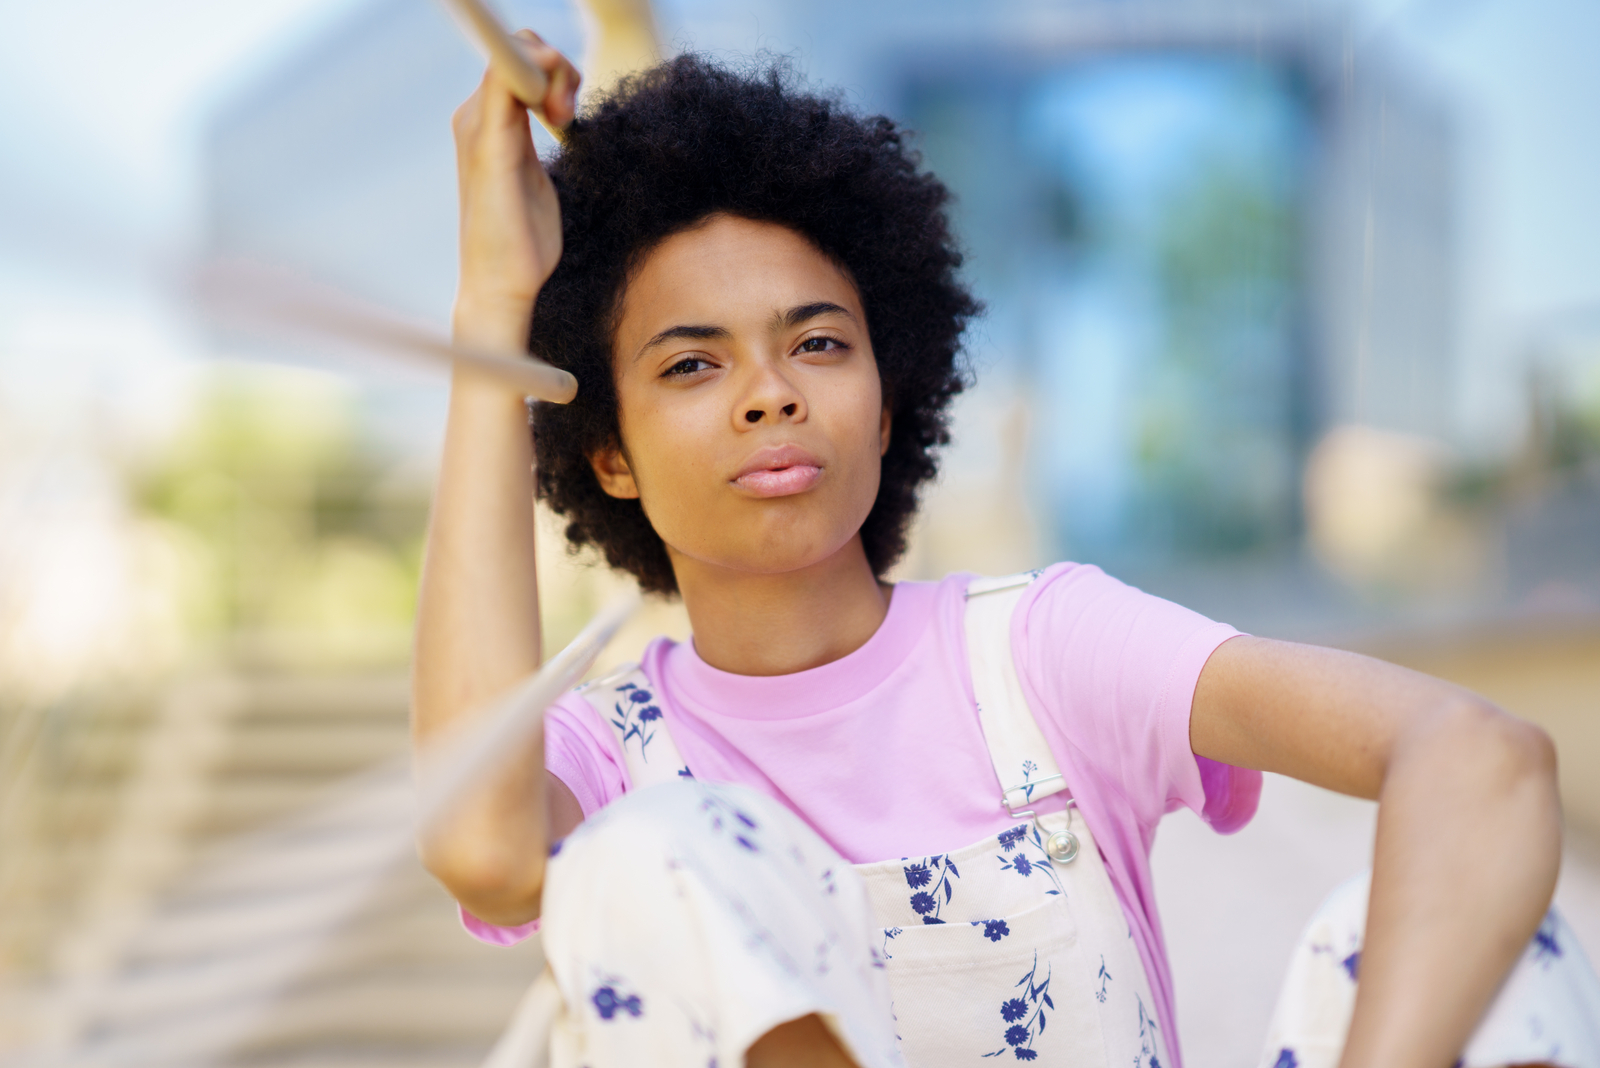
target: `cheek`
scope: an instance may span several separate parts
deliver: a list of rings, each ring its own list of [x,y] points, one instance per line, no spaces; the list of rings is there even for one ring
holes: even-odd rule
[[[630,403],[623,397],[623,437],[642,500],[653,522],[661,522],[677,511],[691,509],[696,498],[707,491],[705,471],[716,451],[724,417],[707,406],[690,404],[655,405]]]
[[[869,380],[861,382],[842,399],[839,407],[840,419],[834,439],[842,448],[848,448],[852,466],[860,477],[869,475],[874,487],[879,479],[882,450],[882,394],[880,386],[875,376]]]

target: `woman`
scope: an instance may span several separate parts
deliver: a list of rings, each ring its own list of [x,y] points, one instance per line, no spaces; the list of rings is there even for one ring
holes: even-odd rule
[[[1560,857],[1554,750],[1545,734],[1462,689],[1374,659],[1246,636],[1076,564],[989,588],[958,574],[940,583],[885,585],[962,382],[958,339],[978,307],[959,284],[940,183],[917,169],[893,125],[794,90],[778,75],[747,77],[688,56],[661,66],[573,123],[577,71],[526,30],[525,48],[553,79],[545,117],[570,130],[548,173],[534,153],[526,111],[492,72],[455,116],[461,195],[461,278],[453,327],[460,342],[501,349],[524,345],[580,379],[574,404],[533,408],[504,386],[457,371],[419,609],[414,730],[422,740],[539,666],[541,654],[531,501],[536,492],[566,517],[572,546],[594,545],[646,590],[682,596],[694,641],[653,643],[640,667],[559,702],[517,773],[492,783],[422,842],[425,862],[461,903],[470,930],[493,942],[525,937],[544,915],[545,948],[567,1006],[556,1057],[571,1063],[952,1064],[982,1057],[1178,1065],[1168,970],[1150,886],[1148,851],[1159,816],[1183,803],[1226,832],[1253,814],[1263,769],[1381,802],[1365,940],[1336,954],[1358,990],[1339,1064],[1442,1066],[1453,1064],[1546,916]],[[1284,1043],[1277,1064],[1309,1063],[1312,1053]]]

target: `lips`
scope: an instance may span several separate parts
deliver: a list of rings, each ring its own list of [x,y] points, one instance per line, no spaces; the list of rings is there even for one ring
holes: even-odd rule
[[[804,492],[817,483],[822,473],[821,461],[812,454],[794,444],[765,448],[757,451],[732,480],[733,484],[756,497],[780,497]]]

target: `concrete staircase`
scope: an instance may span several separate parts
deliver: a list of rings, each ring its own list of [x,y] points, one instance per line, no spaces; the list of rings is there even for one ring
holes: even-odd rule
[[[74,1065],[135,1065],[470,1066],[481,1061],[541,964],[536,944],[508,949],[481,945],[462,932],[453,902],[419,866],[411,845],[405,678],[395,675],[295,677],[233,673],[194,681],[176,689],[144,727],[115,789],[102,785],[95,800],[103,810],[92,863],[80,856],[69,863],[83,879],[73,917],[61,930],[52,985],[36,996],[35,1050],[18,1064],[43,1056]]]

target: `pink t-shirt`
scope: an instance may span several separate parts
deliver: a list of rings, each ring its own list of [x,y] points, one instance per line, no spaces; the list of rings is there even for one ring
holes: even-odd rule
[[[641,662],[672,737],[696,779],[751,786],[788,806],[851,863],[951,852],[1011,826],[980,727],[969,674],[963,626],[964,590],[972,575],[954,574],[940,582],[897,584],[885,621],[866,644],[840,660],[796,674],[768,677],[733,675],[707,665],[689,644],[657,639]],[[1011,624],[1013,649],[1025,695],[1071,789],[1036,804],[1040,814],[1058,810],[1073,796],[1097,841],[1143,960],[1168,1038],[1175,1036],[1171,981],[1147,860],[1157,824],[1164,813],[1187,805],[1223,834],[1240,829],[1255,813],[1262,776],[1194,756],[1189,743],[1190,710],[1197,679],[1209,655],[1236,630],[1114,580],[1092,565],[1054,565],[1026,591]],[[580,696],[571,693],[551,708],[546,723],[546,765],[576,795],[586,816],[621,796],[631,784],[612,731]],[[497,928],[464,913],[468,930],[485,941],[509,945],[537,927]]]

